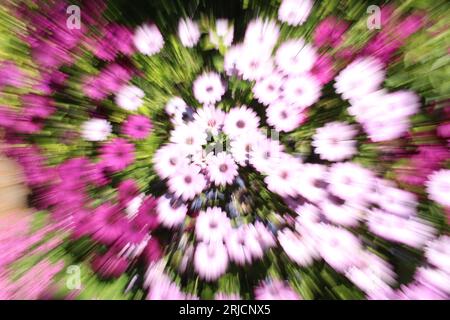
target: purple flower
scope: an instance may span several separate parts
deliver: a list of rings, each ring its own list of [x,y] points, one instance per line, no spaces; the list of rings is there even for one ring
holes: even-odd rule
[[[94,49],[94,54],[101,59],[111,61],[120,53],[127,55],[132,54],[134,50],[133,41],[133,35],[132,31],[125,27],[120,25],[114,24],[110,24],[105,27],[103,37],[96,43],[96,47]]]
[[[450,122],[445,123],[441,124],[437,127],[437,132],[438,136],[448,139],[450,138]]]
[[[82,181],[65,179],[51,187],[49,191],[47,200],[49,204],[54,205],[62,205],[73,208],[78,208],[83,206],[87,199],[87,195],[85,189],[85,185]]]
[[[27,94],[22,97],[22,103],[24,107],[24,112],[28,115],[32,117],[46,119],[55,112],[55,108],[52,101],[47,97],[34,94]]]
[[[66,180],[70,180],[76,183],[86,182],[90,180],[89,174],[92,165],[87,158],[83,157],[76,157],[78,158],[73,158],[66,161],[59,165],[57,170],[61,179]]]
[[[424,18],[422,15],[418,14],[412,14],[399,23],[394,29],[395,34],[404,40],[419,30],[424,24]]]
[[[16,65],[14,62],[10,61],[4,61],[4,62],[0,64],[0,89],[4,87],[4,86],[8,86],[19,87],[23,85],[24,79],[23,75],[21,71]]]
[[[319,47],[327,45],[333,47],[333,48],[338,46],[342,43],[344,34],[348,27],[347,23],[343,21],[337,19],[333,17],[328,17],[321,22],[316,28],[314,32],[314,44]]]
[[[395,38],[387,33],[385,32],[381,32],[368,42],[367,46],[366,46],[361,54],[376,57],[383,62],[388,62],[394,54],[397,49],[402,46],[402,42],[399,38]]]
[[[89,173],[89,182],[96,186],[103,186],[109,183],[108,174],[108,169],[107,165],[103,162],[99,162],[99,163],[92,164]]]
[[[94,271],[101,276],[105,278],[117,278],[121,276],[125,272],[128,267],[128,261],[123,257],[119,256],[115,250],[111,250],[106,253],[102,255],[96,255],[93,259],[91,264]]]
[[[84,79],[83,84],[83,91],[85,95],[92,99],[97,100],[103,100],[108,95],[112,93],[117,91],[131,79],[132,73],[129,69],[117,63],[113,63],[104,68],[97,76],[89,76]]]
[[[108,93],[104,87],[102,82],[100,78],[98,77],[92,76],[88,76],[90,77],[86,77],[83,81],[82,90],[85,95],[90,98],[96,100],[100,100],[104,99],[107,95]]]
[[[148,135],[152,128],[152,124],[149,118],[145,116],[139,115],[130,115],[125,122],[122,127],[122,132],[126,135],[132,138],[137,139],[145,139]]]
[[[135,246],[135,250],[127,251],[127,256],[132,256],[133,258],[136,254],[140,254],[140,252],[143,248],[142,246],[147,239],[149,230],[147,225],[142,225],[135,220],[128,221],[124,225],[123,233],[113,245],[118,247],[123,248],[130,245]],[[141,250],[137,248],[142,247]]]
[[[33,60],[43,67],[52,68],[56,69],[64,64],[70,64],[74,59],[70,54],[70,52],[58,46],[54,42],[48,43],[42,42],[36,47],[32,49],[32,54]]]
[[[331,59],[328,55],[321,55],[315,62],[311,71],[312,74],[317,78],[319,82],[323,85],[327,83],[332,80],[335,74],[333,65],[333,61]]]
[[[119,64],[115,63],[109,65],[105,68],[104,68],[99,76],[100,82],[102,86],[106,89],[108,93],[117,91],[131,79],[132,74],[130,70],[124,66]]]
[[[156,209],[157,203],[158,205],[157,199],[151,196],[147,196],[143,201],[134,220],[140,225],[147,226],[149,230],[153,230],[157,227],[159,223]]]
[[[139,188],[136,183],[133,179],[128,179],[121,182],[118,187],[118,193],[119,203],[124,206],[131,200],[138,195],[139,191]]]
[[[49,72],[45,72],[41,74],[41,78],[37,85],[36,84],[35,88],[41,91],[45,94],[51,94],[61,88],[61,87],[67,79],[68,75],[58,70],[57,70]]]
[[[159,260],[162,256],[163,252],[161,246],[156,238],[152,237],[153,238],[150,238],[147,244],[147,245],[143,251],[143,257],[146,263],[149,264],[152,262]]]
[[[397,171],[399,175],[399,180],[409,184],[416,185],[423,185],[426,181],[428,176],[434,171],[440,168],[444,161],[450,158],[450,154],[448,150],[444,147],[439,145],[423,145],[418,148],[418,153],[414,155],[410,158],[410,164],[407,168],[403,169],[398,169]]]
[[[17,116],[16,112],[9,107],[5,106],[0,106],[0,126],[7,129],[13,129],[17,118]]]
[[[37,186],[45,183],[52,180],[52,176],[53,172],[45,166],[46,159],[42,156],[39,149],[35,147],[23,147],[19,148],[16,148],[9,150],[8,155],[14,158],[23,168],[27,183],[31,186]]]
[[[101,150],[101,157],[107,167],[116,172],[125,169],[129,165],[134,162],[135,157],[134,153],[135,149],[134,145],[121,138],[116,138],[111,141],[103,146]]]
[[[114,206],[109,203],[104,203],[95,209],[93,213],[77,225],[77,235],[89,235],[96,241],[108,245],[113,243],[121,237],[128,226],[125,219],[118,207]]]

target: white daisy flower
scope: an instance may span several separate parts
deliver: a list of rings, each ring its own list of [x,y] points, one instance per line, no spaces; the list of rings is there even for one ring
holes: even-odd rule
[[[115,100],[116,104],[122,108],[128,111],[136,111],[143,103],[143,99],[145,95],[144,91],[136,86],[132,85],[124,85],[119,91],[116,95]]]
[[[162,35],[156,25],[147,23],[137,28],[134,34],[133,39],[134,44],[138,50],[140,52],[147,55],[152,55],[157,53],[161,50],[164,45],[164,40]]]

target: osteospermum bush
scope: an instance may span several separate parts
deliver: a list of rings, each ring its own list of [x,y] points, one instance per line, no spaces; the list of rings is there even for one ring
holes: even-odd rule
[[[448,73],[446,40],[449,36],[440,19],[449,9],[427,10],[422,1],[381,6],[381,29],[368,30],[366,7],[355,1],[333,1],[285,0],[200,3],[166,2],[125,4],[121,1],[79,1],[83,15],[81,29],[67,29],[65,1],[2,5],[1,14],[20,36],[2,29],[0,122],[5,142],[5,153],[21,164],[31,193],[30,204],[37,208],[60,242],[58,263],[50,268],[44,254],[41,261],[47,281],[33,290],[35,297],[101,299],[448,299],[450,292],[448,218],[449,210],[448,127],[447,84],[443,81]],[[8,285],[7,298],[20,298],[28,283],[1,269],[0,285]],[[85,270],[78,289],[66,286],[64,268],[76,264]],[[21,260],[0,258],[4,270],[29,266]],[[2,236],[2,244],[7,237],[9,247],[23,240]],[[47,237],[50,252],[57,244]]]

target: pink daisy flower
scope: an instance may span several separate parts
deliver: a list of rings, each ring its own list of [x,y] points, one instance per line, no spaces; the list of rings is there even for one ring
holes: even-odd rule
[[[351,101],[352,105],[349,109],[349,112],[353,115],[362,123],[369,123],[375,120],[393,121],[400,120],[407,120],[409,116],[414,115],[418,110],[420,106],[417,95],[409,91],[400,90],[400,91],[389,93],[385,90],[381,89],[357,99]]]
[[[404,300],[445,300],[449,297],[442,292],[428,285],[418,282],[413,282],[407,285],[401,286],[401,289],[397,292],[397,299]],[[388,299],[392,299],[389,295]]]
[[[218,292],[214,295],[214,299],[217,300],[242,300],[242,299],[238,293],[230,293]]]
[[[364,168],[358,164],[350,162],[346,162],[342,163],[336,163],[331,166],[329,170],[328,181],[329,185],[327,189],[339,198],[350,201],[353,203],[363,203],[367,202],[370,193],[373,189],[373,185],[375,180],[374,174],[369,170]]]
[[[191,200],[197,195],[203,191],[206,186],[206,182],[205,178],[201,172],[200,174],[200,167],[193,165],[189,165],[180,167],[176,174],[170,177],[168,183],[169,189],[173,192],[176,197],[181,197],[184,201]]]
[[[143,98],[146,96],[143,90],[133,85],[124,85],[119,91],[116,95],[115,100],[116,104],[122,108],[128,111],[134,111],[138,109],[143,103]]]
[[[365,208],[362,208],[351,203],[346,203],[340,199],[335,199],[332,196],[331,199],[322,200],[319,205],[323,213],[327,220],[335,224],[347,227],[356,227],[363,218],[363,212]]]
[[[387,119],[375,118],[363,124],[363,128],[371,140],[375,142],[386,141],[400,138],[407,132],[410,126],[410,122],[408,118],[400,119]]]
[[[252,90],[256,99],[261,103],[267,106],[273,103],[280,98],[281,94],[281,90],[283,82],[284,81],[282,76],[278,74],[274,73],[260,80],[256,81],[255,85],[254,85]]]
[[[223,131],[229,136],[233,138],[242,137],[251,132],[257,131],[259,124],[260,119],[253,110],[244,105],[245,106],[236,107],[232,108],[227,114],[224,122]]]
[[[323,165],[317,164],[303,164],[299,172],[296,187],[296,191],[302,196],[312,202],[317,202],[326,199],[328,192],[326,191],[327,171],[327,167]]]
[[[246,46],[242,48],[240,54],[241,54],[239,58],[236,63],[236,67],[243,79],[249,81],[258,80],[268,76],[273,73],[274,65],[271,57],[269,53],[257,51],[254,47]]]
[[[286,283],[282,281],[270,279],[270,280],[262,282],[255,290],[255,299],[258,300],[302,300],[301,296],[296,292]]]
[[[112,125],[108,121],[104,119],[92,118],[83,123],[81,127],[81,134],[84,139],[88,141],[102,141],[107,140],[108,136],[112,133]]]
[[[216,280],[226,272],[228,265],[228,258],[227,251],[223,243],[219,242],[213,242],[209,243],[200,242],[197,246],[195,251],[194,260],[194,267],[199,276],[207,281],[212,281]]]
[[[291,260],[295,262],[300,266],[306,267],[312,264],[314,260],[318,255],[315,245],[312,239],[303,236],[286,228],[280,231],[279,231],[277,235],[280,245]]]
[[[210,30],[209,35],[210,42],[218,49],[222,45],[228,48],[232,44],[234,35],[234,26],[226,19],[217,19],[216,22],[215,29]]]
[[[163,48],[164,44],[164,40],[162,35],[156,25],[147,23],[137,28],[134,34],[133,39],[134,44],[138,51],[146,55],[152,55],[157,53]]]
[[[279,101],[270,105],[266,110],[267,114],[267,122],[272,126],[279,132],[289,132],[295,129],[301,125],[306,119],[305,114],[298,109],[283,103],[283,101]]]
[[[126,215],[129,219],[133,219],[138,214],[139,210],[144,200],[145,194],[144,195],[143,193],[139,195],[134,197],[127,202],[126,204],[125,211]]]
[[[363,251],[356,264],[348,269],[345,274],[348,279],[365,292],[369,294],[381,290],[389,290],[390,285],[394,284],[395,273],[393,271],[391,266],[381,258],[373,253],[367,251]]]
[[[321,156],[319,158],[330,161],[341,161],[350,158],[357,153],[356,146],[356,142],[354,139],[357,133],[356,129],[352,126],[344,122],[333,121],[328,123],[324,126],[317,129],[313,137],[312,146],[315,146],[315,152]]]
[[[225,239],[226,246],[228,250],[228,254],[230,258],[230,260],[234,262],[239,265],[243,265],[251,263],[254,259],[263,257],[263,250],[261,246],[257,240],[254,236],[254,233],[250,232],[249,229],[242,225],[241,227],[231,230]]]
[[[238,173],[236,164],[233,159],[231,155],[224,152],[221,152],[215,156],[210,157],[207,162],[208,164],[207,168],[209,177],[211,181],[213,181],[216,185],[220,185],[225,186],[223,185],[231,184]]]
[[[415,277],[416,281],[435,289],[449,296],[450,296],[450,275],[447,270],[441,270],[429,267],[421,267],[416,270]]]
[[[197,239],[201,240],[205,242],[221,242],[227,234],[228,235],[231,228],[231,224],[227,214],[217,207],[212,207],[200,212],[196,220],[195,232]]]
[[[312,46],[308,44],[302,39],[296,39],[294,40],[289,40],[283,43],[278,49],[275,57],[275,61],[280,70],[285,74],[292,75],[299,75],[307,72],[311,70],[315,63],[317,59],[317,55],[316,51]]]
[[[256,170],[264,174],[269,172],[281,161],[280,159],[284,157],[283,146],[276,140],[269,139],[263,136],[263,137],[255,139],[255,143],[252,147],[250,154],[250,162]]]
[[[170,116],[172,121],[176,124],[182,124],[183,122],[183,116],[188,109],[188,107],[186,103],[182,98],[178,97],[174,97],[170,99],[169,99],[165,106],[165,110],[168,115]]]
[[[426,221],[415,217],[407,218],[387,213],[377,209],[372,209],[368,215],[367,220],[367,224],[370,231],[380,237],[392,241],[406,244],[412,247],[419,248],[423,247],[427,241],[431,239],[435,231]]]
[[[404,90],[400,90],[398,91],[389,93],[384,95],[378,103],[382,105],[383,110],[391,111],[387,114],[394,118],[403,118],[411,116],[418,112],[420,105],[419,97],[413,92]]]
[[[325,46],[329,46],[333,48],[337,47],[341,44],[344,39],[344,35],[348,27],[347,23],[342,20],[339,20],[331,16],[321,21],[314,31],[314,44],[319,47]]]
[[[276,240],[273,234],[262,222],[258,221],[253,224],[249,225],[248,224],[249,233],[253,233],[253,237],[257,240],[262,249],[266,249],[274,247],[276,244]]]
[[[149,134],[152,128],[152,124],[149,118],[145,116],[141,115],[130,115],[125,122],[122,127],[122,133],[132,138],[140,140],[141,139],[145,139]]]
[[[178,28],[178,35],[180,39],[183,46],[191,48],[195,46],[198,42],[201,34],[197,23],[188,18],[184,19],[179,20]]]
[[[300,233],[300,234],[307,233],[315,239],[321,230],[321,220],[322,222],[321,212],[318,207],[308,203],[295,207],[295,212],[299,215],[296,219],[295,226],[296,231]]]
[[[111,244],[118,240],[123,235],[126,224],[125,216],[119,211],[118,207],[108,203],[104,203],[95,209],[94,214],[84,217],[78,221],[77,232],[82,235],[91,235],[94,240],[104,244]]]
[[[205,106],[201,109],[197,109],[196,113],[194,115],[194,120],[197,126],[209,132],[214,135],[217,135],[221,129],[223,125],[225,117],[225,112],[211,105],[209,106]]]
[[[135,157],[134,153],[135,149],[134,145],[121,138],[116,138],[102,146],[101,151],[101,157],[105,165],[114,171],[121,171],[134,162]]]
[[[242,166],[246,166],[249,162],[251,155],[252,150],[256,149],[256,147],[259,143],[259,139],[267,139],[258,131],[254,131],[256,132],[238,137],[240,138],[231,140],[230,145],[230,150],[233,157],[236,162],[237,163]]]
[[[245,33],[245,37],[244,42],[247,47],[252,48],[256,52],[262,53],[265,52],[270,54],[273,48],[278,40],[279,34],[279,27],[274,21],[268,20],[264,20],[259,18],[251,21],[248,25]]]
[[[181,149],[178,145],[174,144],[169,144],[160,148],[155,154],[153,160],[154,167],[159,176],[164,179],[169,177],[173,175],[181,168],[188,165],[189,162],[185,150]]]
[[[376,204],[382,209],[390,213],[401,216],[405,217],[416,216],[416,208],[418,204],[416,195],[410,192],[391,186],[386,185],[377,188],[377,199]]]
[[[205,104],[213,104],[221,100],[221,98],[225,92],[225,88],[220,77],[218,73],[212,72],[204,73],[195,80],[193,84],[193,92],[195,97],[200,103]]]
[[[107,251],[109,252],[101,255],[97,254],[93,258],[91,263],[93,271],[94,271],[102,277],[107,278],[118,278],[125,272],[129,265],[129,262],[125,258],[118,255],[114,252]]]
[[[331,81],[334,77],[335,73],[334,69],[333,60],[328,56],[324,54],[322,54],[316,61],[312,69],[311,70],[311,74],[318,80],[321,85],[324,85]]]
[[[171,228],[176,227],[182,225],[186,216],[187,212],[187,206],[179,201],[174,201],[170,196],[166,195],[158,198],[157,209],[158,216],[158,220],[164,227]]]
[[[24,82],[25,78],[22,72],[17,66],[14,62],[8,61],[3,61],[0,65],[0,74],[2,75],[2,79],[0,81],[0,89],[3,89],[4,86],[10,86],[21,87],[25,81]]]
[[[392,241],[406,244],[412,247],[420,248],[433,237],[434,230],[427,221],[414,217],[403,217],[391,214],[378,209],[372,209],[367,216],[367,224],[370,231],[382,238]]]
[[[284,84],[284,89],[283,93],[285,102],[293,106],[298,108],[303,109],[312,105],[317,102],[321,94],[321,86],[319,82],[312,75],[306,74],[293,77],[288,77]]]
[[[242,45],[235,45],[231,47],[230,47],[225,54],[224,59],[224,68],[225,72],[229,77],[234,76],[238,74],[237,66],[237,62],[238,62],[241,56],[243,49]]]
[[[385,89],[381,89],[370,93],[351,101],[351,106],[347,109],[350,115],[354,116],[359,123],[363,124],[368,122],[375,117],[380,113],[378,109],[379,101],[381,101],[387,93]]]
[[[445,207],[450,207],[450,196],[449,198],[450,190],[450,170],[442,169],[435,172],[428,177],[428,181],[426,183],[426,188],[429,198]]]
[[[208,146],[204,149],[200,149],[191,155],[189,155],[189,157],[192,162],[192,164],[199,166],[204,172],[207,168],[209,159],[213,156],[213,150],[209,150],[213,148],[214,147]]]
[[[342,95],[344,99],[350,100],[351,99],[357,99],[365,96],[378,90],[384,79],[385,75],[385,71],[382,64],[376,59],[369,57],[361,58],[354,61],[343,70],[339,74],[335,79],[335,85],[336,92]]]
[[[270,171],[266,173],[267,175],[264,180],[267,185],[268,189],[277,194],[283,197],[290,196],[295,196],[296,193],[295,186],[297,182],[297,177],[299,170],[299,162],[294,158],[288,157],[284,157],[275,165],[274,165]]]
[[[431,241],[427,244],[425,251],[425,255],[429,263],[439,269],[444,270],[450,270],[450,237],[445,235],[442,236]]]
[[[362,125],[371,140],[376,142],[390,140],[399,138],[408,131],[410,124],[409,117],[417,112],[419,108],[419,99],[414,93],[407,91],[400,91],[388,93],[384,90],[378,90],[352,100],[351,101],[351,106],[348,110]]]
[[[178,285],[174,283],[167,278],[163,278],[156,281],[155,280],[152,284],[147,295],[146,300],[185,300],[186,296],[185,295],[178,286]]]
[[[338,272],[345,272],[347,269],[355,264],[362,251],[361,243],[353,234],[346,230],[336,227],[330,226],[323,227],[321,234],[319,245],[319,253],[326,262]]]
[[[278,13],[278,19],[283,22],[287,23],[289,25],[294,26],[298,26],[303,24],[307,19],[312,9],[313,5],[313,1],[309,0],[283,0],[279,8]]]
[[[188,122],[190,123],[177,125],[174,130],[171,131],[170,141],[178,145],[180,149],[189,154],[193,154],[197,152],[202,149],[202,146],[206,144],[207,140],[207,134],[196,123],[192,122]]]

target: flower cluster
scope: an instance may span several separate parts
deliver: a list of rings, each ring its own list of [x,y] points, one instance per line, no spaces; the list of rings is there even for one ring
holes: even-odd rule
[[[48,217],[42,232],[30,240],[24,236],[24,226],[9,230],[0,229],[0,248],[17,247],[0,258],[0,289],[6,298],[60,298],[233,299],[312,299],[316,298],[379,299],[448,299],[450,292],[448,219],[450,182],[448,139],[449,108],[441,102],[436,81],[414,83],[427,78],[414,69],[416,48],[407,48],[413,36],[428,32],[421,26],[434,22],[422,12],[385,6],[380,13],[386,28],[361,37],[361,15],[345,21],[337,16],[320,17],[326,5],[308,0],[284,0],[269,14],[247,3],[259,15],[240,21],[223,18],[214,20],[203,15],[190,18],[171,13],[160,22],[165,12],[137,25],[131,17],[112,17],[105,2],[80,1],[85,11],[81,31],[65,29],[65,1],[54,1],[37,9],[26,5],[14,6],[15,19],[25,21],[28,26],[23,41],[30,54],[0,63],[0,126],[4,132],[5,154],[20,163],[30,192],[30,203]],[[81,288],[73,291],[59,287],[54,279],[64,280],[63,262],[52,263],[45,256],[15,284],[10,268],[39,241],[43,251],[58,251],[65,261],[80,265],[89,270]],[[442,65],[442,56],[430,57],[436,70]],[[35,274],[43,270],[42,282],[31,281]],[[412,59],[406,67],[398,61]]]

